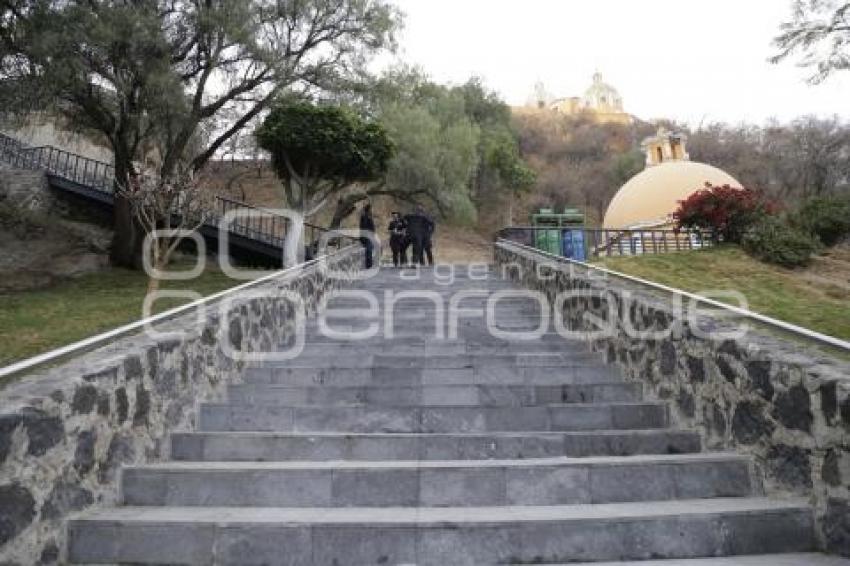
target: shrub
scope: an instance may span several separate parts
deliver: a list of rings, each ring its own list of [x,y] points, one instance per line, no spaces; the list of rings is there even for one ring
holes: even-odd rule
[[[850,235],[850,197],[819,197],[807,200],[800,208],[794,218],[794,224],[802,230],[815,236],[826,246],[833,246],[839,243]]]
[[[764,216],[775,213],[777,207],[764,199],[761,193],[750,189],[734,188],[728,185],[720,186],[713,186],[707,183],[705,188],[696,192],[679,203],[679,208],[672,214],[678,228],[695,229],[710,231],[715,237],[727,242],[739,242],[749,227]]]
[[[751,227],[742,239],[742,245],[746,251],[755,257],[763,261],[791,268],[808,265],[813,254],[817,252],[819,246],[817,240],[809,234],[795,228],[775,217],[765,217]]]

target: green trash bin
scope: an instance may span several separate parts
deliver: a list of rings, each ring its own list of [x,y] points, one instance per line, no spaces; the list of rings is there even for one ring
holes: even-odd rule
[[[540,250],[546,252],[556,255],[561,255],[561,229],[546,229],[544,230],[537,230],[535,233],[535,247]]]
[[[551,208],[542,208],[531,216],[531,224],[534,228],[534,246],[542,251],[559,256],[563,255],[563,228],[580,228],[584,223],[584,214],[577,208],[567,208],[561,213],[557,213]]]

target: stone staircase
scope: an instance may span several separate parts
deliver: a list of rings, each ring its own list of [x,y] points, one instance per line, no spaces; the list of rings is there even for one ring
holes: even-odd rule
[[[434,304],[430,299],[403,299],[394,306],[394,337],[379,336],[355,342],[325,338],[314,319],[308,324],[306,349],[297,359],[249,368],[243,384],[230,386],[228,402],[201,404],[198,431],[172,435],[170,462],[125,468],[121,480],[121,506],[87,513],[68,522],[68,558],[73,563],[254,564],[358,565],[363,564],[543,564],[653,559],[655,564],[691,564],[681,560],[714,557],[693,564],[837,564],[842,561],[806,553],[815,548],[812,511],[805,500],[765,498],[748,457],[727,453],[704,453],[697,433],[670,429],[667,405],[644,400],[639,385],[624,382],[616,370],[579,345],[549,332],[534,342],[492,337],[481,316],[462,316],[456,338],[435,339]],[[384,291],[427,290],[446,305],[455,292],[484,289],[490,293],[510,287],[500,280],[477,281],[460,272],[450,285],[438,285],[426,270],[418,282],[400,279],[397,271],[386,271],[359,286],[384,300]],[[502,330],[532,329],[540,317],[527,300],[500,300],[495,319]],[[329,319],[333,329],[363,330],[368,323],[349,312]],[[362,308],[365,302],[343,297],[331,301],[331,308]],[[482,307],[484,296],[462,300],[461,308]]]

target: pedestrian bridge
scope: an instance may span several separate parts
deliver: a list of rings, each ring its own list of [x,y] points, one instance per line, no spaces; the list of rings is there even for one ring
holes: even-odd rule
[[[273,211],[221,196],[215,196],[213,217],[197,229],[205,241],[208,249],[237,258],[248,264],[257,264],[280,267],[283,260],[286,238],[291,229],[289,219]],[[111,211],[114,201],[114,167],[110,164],[92,159],[51,146],[28,146],[11,137],[0,133],[0,162],[16,168],[44,171],[51,189],[61,195],[79,200],[87,207],[93,207]],[[305,222],[303,227],[304,241],[310,244],[317,243],[326,229]],[[223,235],[227,241],[222,243]]]

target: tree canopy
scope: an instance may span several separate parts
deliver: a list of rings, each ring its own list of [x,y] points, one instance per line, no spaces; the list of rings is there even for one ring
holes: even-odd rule
[[[137,168],[134,162],[155,153],[161,175],[167,176],[183,161],[198,169],[238,132],[258,118],[282,93],[332,90],[360,77],[372,53],[394,45],[393,34],[400,20],[397,10],[383,0],[302,0],[291,2],[268,0],[12,0],[0,4],[0,74],[10,108],[32,109],[33,100],[66,118],[73,125],[102,135],[114,151],[117,186],[126,186]],[[138,254],[139,234],[134,234],[128,206],[116,201],[116,241],[113,246],[113,260],[126,265]]]
[[[475,221],[482,206],[496,202],[503,194],[528,189],[534,182],[535,176],[520,155],[516,137],[511,126],[511,110],[495,93],[488,91],[479,79],[474,78],[462,85],[453,87],[436,84],[417,68],[399,67],[390,70],[371,84],[359,103],[365,112],[376,117],[387,129],[397,148],[396,155],[390,163],[386,181],[380,191],[401,200],[425,202],[436,206],[443,216],[457,222],[468,223]]]
[[[287,204],[309,217],[318,212],[331,197],[336,197],[340,191],[354,184],[382,181],[393,153],[394,148],[383,126],[373,121],[364,120],[351,110],[340,106],[316,105],[306,102],[287,102],[274,107],[256,133],[259,146],[270,154],[274,169],[283,183]]]

